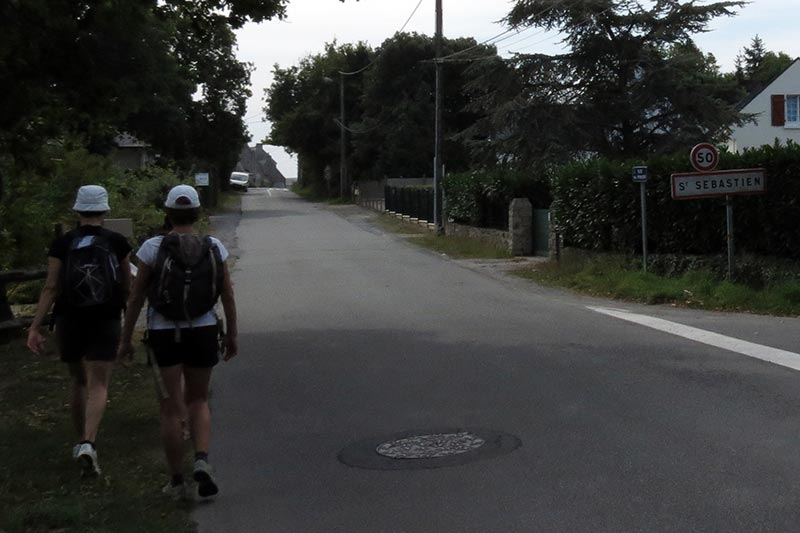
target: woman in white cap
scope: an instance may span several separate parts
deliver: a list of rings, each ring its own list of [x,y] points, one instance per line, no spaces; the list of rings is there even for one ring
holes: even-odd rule
[[[119,350],[119,357],[130,357],[133,351],[131,342],[135,324],[146,296],[148,300],[147,344],[158,366],[163,387],[160,408],[161,432],[170,478],[162,491],[174,498],[188,497],[183,475],[184,442],[181,426],[182,414],[188,413],[189,425],[195,453],[192,477],[197,484],[197,494],[202,498],[214,496],[218,491],[208,459],[210,439],[210,413],[208,403],[208,391],[212,370],[219,360],[218,319],[214,308],[217,298],[221,299],[228,333],[224,336],[223,355],[225,361],[237,355],[237,327],[234,295],[227,263],[228,251],[217,238],[197,236],[194,225],[199,216],[200,202],[196,189],[188,185],[179,185],[170,190],[164,205],[172,230],[166,235],[160,235],[145,241],[137,252],[138,272],[129,300]]]
[[[79,442],[73,449],[73,457],[80,462],[86,475],[100,475],[95,442],[107,402],[109,381],[119,342],[121,313],[128,295],[130,284],[130,246],[125,236],[102,227],[104,215],[110,210],[107,191],[102,186],[88,185],[79,188],[73,208],[79,215],[79,226],[53,241],[48,254],[48,274],[27,339],[27,346],[36,354],[43,353],[45,338],[41,329],[46,315],[54,305],[53,314],[57,344],[61,360],[67,363],[71,376],[71,406],[72,418]]]

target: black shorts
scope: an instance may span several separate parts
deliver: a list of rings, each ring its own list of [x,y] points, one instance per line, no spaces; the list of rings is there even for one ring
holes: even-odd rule
[[[121,323],[119,319],[100,319],[72,318],[63,316],[56,319],[55,328],[56,338],[61,360],[65,362],[76,362],[82,359],[89,361],[115,361],[121,332]]]
[[[148,330],[148,343],[159,367],[167,367],[182,364],[189,367],[200,368],[209,368],[215,366],[219,361],[218,327],[214,325],[201,327],[180,329],[180,342],[176,342],[176,329]]]

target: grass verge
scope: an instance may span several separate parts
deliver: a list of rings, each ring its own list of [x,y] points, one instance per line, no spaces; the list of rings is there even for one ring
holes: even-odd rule
[[[0,346],[0,453],[3,458],[0,471],[0,532],[68,531],[93,532],[153,532],[196,531],[189,517],[190,504],[179,504],[165,499],[160,490],[166,478],[159,435],[158,408],[151,370],[143,363],[144,354],[137,354],[137,362],[129,368],[116,368],[111,382],[109,402],[98,439],[98,453],[103,476],[96,479],[82,479],[70,452],[75,442],[68,403],[70,383],[66,366],[56,359],[35,356],[26,350],[21,339]]]
[[[800,280],[786,280],[774,283],[760,289],[755,289],[744,284],[718,279],[709,271],[693,271],[673,278],[642,272],[639,263],[614,255],[565,254],[560,262],[541,263],[514,272],[514,274],[547,285],[565,288],[587,295],[613,298],[651,304],[666,303],[693,308],[712,310],[746,312],[786,316],[800,316]]]
[[[385,230],[393,233],[410,235],[408,239],[411,243],[449,256],[456,259],[503,259],[513,257],[508,250],[479,240],[461,236],[445,235],[437,235],[426,228],[414,223],[407,222],[387,214],[379,214],[376,222]]]

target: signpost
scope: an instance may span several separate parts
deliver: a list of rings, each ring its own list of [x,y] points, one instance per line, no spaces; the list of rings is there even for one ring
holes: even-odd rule
[[[209,186],[209,173],[195,173],[195,186],[200,187],[205,187]]]
[[[684,200],[725,196],[726,201],[728,256],[728,277],[732,278],[734,269],[734,233],[732,196],[762,194],[766,192],[766,171],[760,168],[752,169],[739,169],[713,172],[719,162],[719,156],[715,147],[707,143],[702,143],[695,146],[692,150],[690,156],[691,163],[698,173],[685,173],[671,174],[671,197],[676,200]]]
[[[742,169],[722,171],[695,173],[672,174],[672,199],[691,199],[735,195],[744,195],[761,194],[766,191],[766,174],[764,169]]]
[[[719,162],[719,154],[717,148],[708,143],[700,143],[691,149],[690,158],[692,166],[697,170],[701,172],[706,172],[714,170],[717,166]]]
[[[638,182],[640,186],[641,223],[642,231],[643,270],[646,274],[647,270],[647,228],[646,223],[647,219],[646,202],[646,183],[648,179],[648,168],[645,166],[637,166],[633,168],[632,178],[634,182]]]
[[[202,205],[208,205],[209,197],[208,188],[210,184],[210,178],[208,172],[200,172],[195,174],[195,186],[199,188],[199,193],[201,196]]]

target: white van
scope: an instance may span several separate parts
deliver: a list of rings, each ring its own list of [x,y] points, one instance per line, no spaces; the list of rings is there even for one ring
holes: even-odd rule
[[[249,173],[243,172],[232,172],[229,180],[229,184],[232,189],[247,192],[250,180],[250,177]]]

